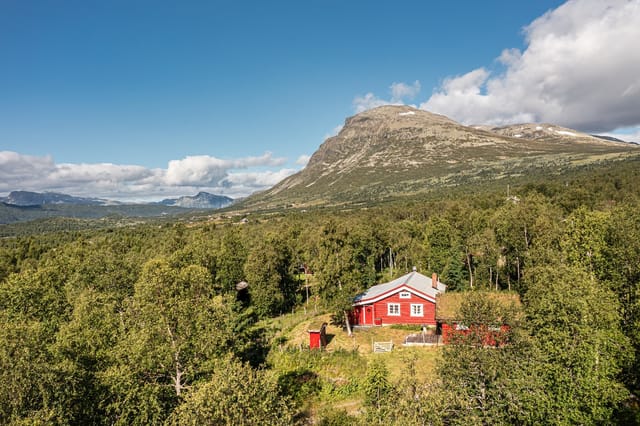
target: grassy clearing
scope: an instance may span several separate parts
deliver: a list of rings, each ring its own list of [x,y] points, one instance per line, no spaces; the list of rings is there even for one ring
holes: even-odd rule
[[[310,419],[317,419],[339,408],[350,414],[357,414],[361,412],[364,398],[362,386],[367,375],[367,368],[372,359],[382,359],[389,372],[389,378],[392,383],[398,382],[407,372],[407,364],[412,361],[417,379],[426,380],[433,376],[441,352],[439,347],[402,347],[403,338],[412,331],[388,327],[357,328],[351,337],[341,328],[330,323],[330,314],[316,314],[299,312],[293,314],[289,314],[270,320],[269,325],[276,333],[275,346],[271,351],[268,358],[269,365],[280,378],[280,383],[290,394],[295,395],[301,409],[305,416]],[[309,349],[309,325],[326,322],[328,342],[327,347],[323,351]],[[372,353],[372,341],[394,341],[394,351],[387,353]]]

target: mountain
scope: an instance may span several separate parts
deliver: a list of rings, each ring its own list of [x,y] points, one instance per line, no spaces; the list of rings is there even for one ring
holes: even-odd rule
[[[206,192],[200,192],[194,196],[185,196],[175,199],[165,199],[158,204],[169,206],[174,206],[186,208],[211,208],[216,209],[226,207],[235,201],[231,197],[210,194]]]
[[[592,135],[584,133],[578,131],[547,123],[525,123],[519,124],[488,128],[485,126],[475,126],[496,134],[509,137],[526,139],[531,140],[546,140],[553,141],[564,140],[568,142],[579,143],[602,143],[604,138],[598,138]],[[624,142],[620,140],[610,140],[608,141]]]
[[[464,126],[444,116],[406,106],[382,106],[348,118],[338,135],[328,138],[312,156],[307,166],[301,171],[287,178],[269,190],[251,196],[239,203],[238,208],[255,209],[269,209],[365,203],[428,192],[436,188],[459,185],[534,173],[555,173],[574,167],[604,160],[640,154],[638,145],[606,140],[551,124],[524,124],[504,127]]]
[[[625,142],[624,140],[617,138],[611,136],[601,135],[592,134],[591,136],[602,139],[610,141],[621,142]],[[635,142],[628,142],[631,143],[637,143]]]
[[[177,199],[165,200],[159,203],[143,203],[133,204],[95,198],[87,198],[77,197],[65,194],[49,192],[41,193],[22,191],[13,191],[6,197],[0,198],[0,225],[41,219],[62,217],[83,219],[122,218],[143,218],[164,217],[188,212],[194,209],[216,209],[229,205],[233,200],[228,197],[214,195],[202,192],[192,197],[181,197]]]
[[[93,205],[95,206],[117,204],[116,202],[95,198],[91,198],[77,197],[65,194],[53,192],[47,192],[41,193],[26,191],[13,191],[6,197],[1,197],[0,202],[15,206],[32,206],[50,204],[86,205]]]

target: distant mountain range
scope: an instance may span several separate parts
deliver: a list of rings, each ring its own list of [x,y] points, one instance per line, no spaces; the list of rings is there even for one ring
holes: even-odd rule
[[[194,196],[185,196],[174,199],[165,199],[158,204],[169,206],[174,206],[186,208],[212,208],[216,209],[226,207],[235,201],[231,197],[210,194],[206,192],[200,192]]]
[[[203,192],[191,197],[182,197],[174,199],[166,199],[160,202],[135,204],[97,198],[76,197],[66,194],[51,192],[42,193],[26,191],[13,191],[6,197],[0,197],[0,224],[6,224],[40,219],[62,217],[84,219],[99,219],[107,217],[122,218],[143,218],[164,217],[171,215],[183,213],[197,209],[217,209],[230,205],[234,200],[229,197],[214,195]]]
[[[338,135],[328,138],[313,155],[304,169],[282,181],[270,189],[253,195],[235,204],[235,208],[249,210],[265,210],[295,207],[302,208],[317,206],[369,204],[384,200],[427,193],[439,188],[473,184],[512,177],[527,176],[534,173],[546,176],[590,164],[640,155],[640,145],[594,136],[552,124],[522,124],[502,127],[480,126],[465,126],[444,116],[406,106],[382,106],[348,118]]]
[[[97,198],[91,198],[77,197],[65,194],[53,192],[46,192],[42,193],[26,191],[13,191],[6,197],[0,197],[0,202],[15,206],[31,206],[51,204],[84,205],[95,205],[93,206],[120,204],[116,202]]]
[[[13,191],[6,197],[0,197],[0,202],[13,206],[19,206],[23,207],[32,206],[57,205],[109,206],[125,205],[125,203],[106,199],[96,198],[78,197],[66,194],[53,192],[46,192],[42,193],[26,191]],[[200,192],[194,196],[184,196],[172,199],[166,199],[159,202],[145,203],[130,203],[128,204],[146,205],[144,204],[171,206],[186,208],[209,209],[216,209],[225,207],[231,204],[234,200],[229,197],[210,194],[206,192]]]

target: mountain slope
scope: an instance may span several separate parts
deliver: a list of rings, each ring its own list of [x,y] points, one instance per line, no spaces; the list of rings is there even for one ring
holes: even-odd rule
[[[225,207],[229,205],[233,202],[233,199],[229,197],[210,194],[206,192],[200,192],[194,196],[185,196],[175,199],[166,199],[160,202],[159,204],[170,206],[174,206],[186,208],[212,208],[216,209]]]
[[[289,206],[333,205],[375,201],[393,197],[427,192],[437,187],[463,184],[486,179],[496,179],[544,170],[553,172],[581,164],[640,153],[635,145],[604,140],[572,130],[552,125],[523,125],[500,128],[480,128],[464,126],[446,117],[405,106],[384,106],[370,110],[349,118],[338,135],[327,139],[313,155],[305,169],[287,178],[269,190],[249,197],[239,205],[245,208],[278,208]]]
[[[100,205],[117,204],[117,203],[103,199],[95,198],[77,197],[61,193],[49,192],[40,193],[27,191],[11,191],[7,197],[0,197],[0,201],[10,205],[19,206],[32,206],[48,204],[92,205]]]

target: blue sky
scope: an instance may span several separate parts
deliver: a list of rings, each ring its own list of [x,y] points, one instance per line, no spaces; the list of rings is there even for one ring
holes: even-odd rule
[[[444,114],[466,124],[548,121],[585,131],[607,133],[624,131],[636,139],[640,122],[640,55],[636,46],[640,24],[639,0],[517,1],[272,1],[53,1],[1,0],[0,11],[0,195],[15,190],[54,191],[132,200],[191,194],[203,190],[238,197],[268,187],[302,167],[306,158],[353,113],[385,103],[405,103]]]

